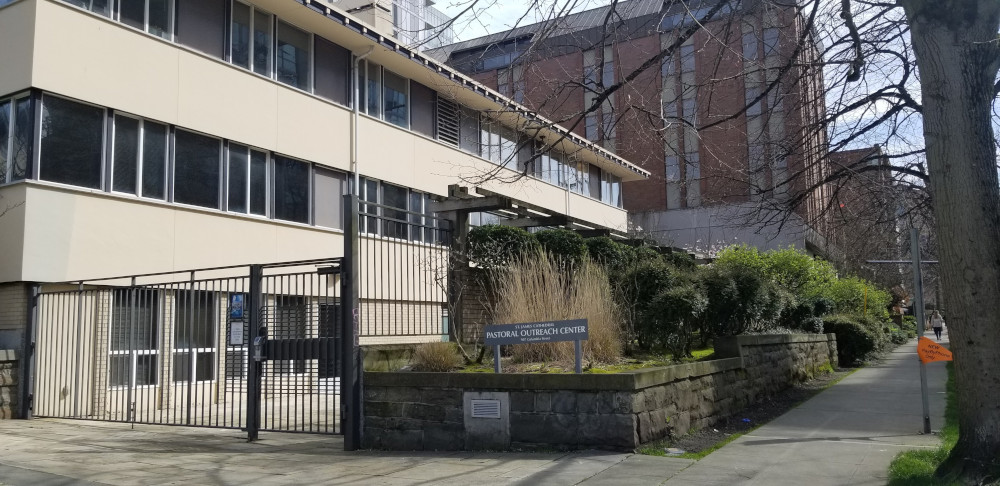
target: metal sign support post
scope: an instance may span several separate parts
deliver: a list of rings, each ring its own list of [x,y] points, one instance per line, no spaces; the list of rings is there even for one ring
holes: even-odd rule
[[[500,357],[501,359],[500,349],[500,345],[494,345],[494,372],[498,374],[502,372],[501,368],[501,364]]]
[[[579,374],[582,373],[582,345],[581,340],[578,339],[574,341],[575,359],[575,373]]]
[[[341,431],[344,436],[344,450],[353,451],[362,447],[362,436],[363,405],[362,396],[363,364],[359,346],[360,316],[359,293],[360,268],[359,229],[359,198],[355,195],[344,195],[345,214],[344,249],[344,262],[341,268],[341,298],[343,314],[342,322],[341,359]]]
[[[914,300],[915,316],[919,331],[919,336],[923,337],[926,331],[926,326],[924,314],[923,289],[921,269],[921,264],[919,242],[919,231],[915,228],[911,228],[911,255],[913,267],[914,281]],[[926,364],[920,360],[920,370],[921,392],[923,419],[923,433],[931,433]]]

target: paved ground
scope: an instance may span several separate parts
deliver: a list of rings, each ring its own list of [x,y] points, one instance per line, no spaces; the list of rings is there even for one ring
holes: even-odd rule
[[[339,437],[267,433],[259,443],[247,444],[239,431],[150,426],[62,420],[0,421],[0,485],[159,484],[382,484],[386,485],[445,484],[486,486],[494,484],[613,485],[665,484],[669,485],[806,484],[812,486],[885,484],[885,472],[891,458],[906,447],[935,447],[938,438],[920,435],[921,413],[915,343],[901,347],[884,364],[860,370],[801,406],[697,462],[687,460],[590,451],[575,453],[441,453],[343,452]],[[943,363],[928,364],[932,398],[932,425],[938,428],[942,422],[945,375]]]

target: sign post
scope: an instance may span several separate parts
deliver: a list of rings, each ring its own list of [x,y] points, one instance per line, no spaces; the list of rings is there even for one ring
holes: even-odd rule
[[[588,339],[588,319],[575,319],[571,320],[495,325],[487,325],[484,331],[485,345],[494,347],[494,369],[495,373],[501,373],[500,354],[500,346],[503,345],[574,341],[575,355],[575,373],[582,373],[582,348],[581,341]]]

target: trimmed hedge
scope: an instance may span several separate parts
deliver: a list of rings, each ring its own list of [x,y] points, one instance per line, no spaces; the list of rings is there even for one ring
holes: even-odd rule
[[[855,316],[842,315],[826,316],[823,320],[823,327],[824,333],[836,333],[838,357],[841,366],[856,366],[871,353],[878,351],[881,347],[881,337],[877,334],[878,330],[872,329]]]

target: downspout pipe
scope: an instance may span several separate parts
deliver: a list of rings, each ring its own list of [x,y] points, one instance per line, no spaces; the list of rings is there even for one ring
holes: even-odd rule
[[[364,60],[374,52],[375,46],[373,45],[363,54],[354,56],[353,67],[353,109],[351,129],[351,143],[352,147],[351,154],[350,169],[354,177],[353,183],[349,189],[349,195],[360,195],[360,177],[358,169],[358,133],[360,106],[360,82],[359,69],[360,61]]]

